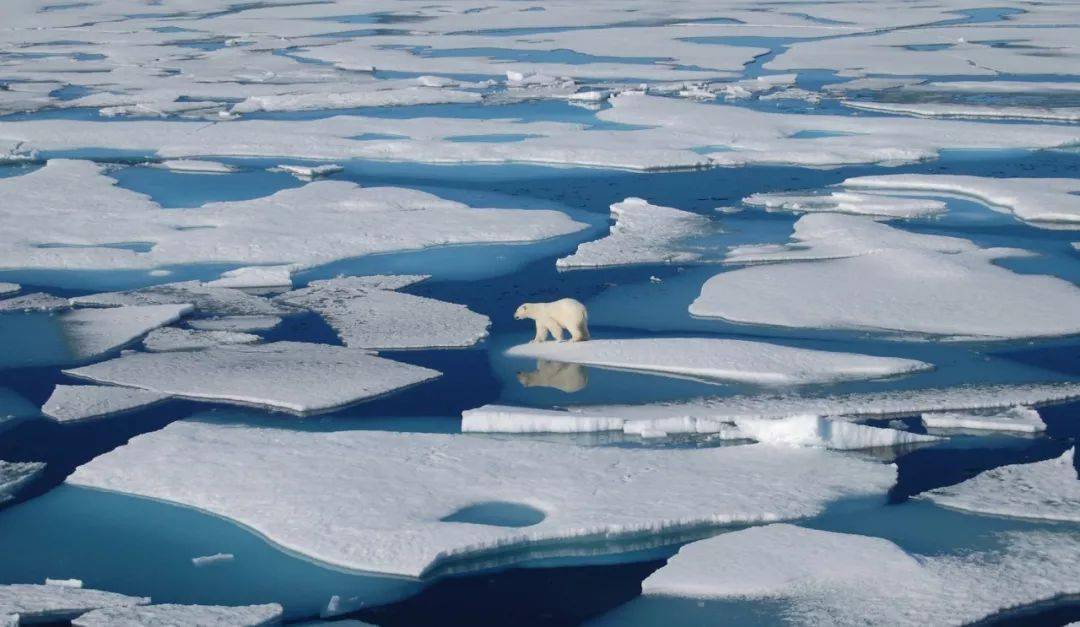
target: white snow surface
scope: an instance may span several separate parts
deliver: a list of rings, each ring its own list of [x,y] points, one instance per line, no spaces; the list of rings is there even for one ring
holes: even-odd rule
[[[625,339],[595,339],[584,342],[552,342],[523,344],[510,348],[506,354],[517,357],[531,357],[617,369],[642,371],[711,380],[733,381],[769,385],[788,385],[879,378],[922,371],[932,368],[930,364],[914,360],[805,349],[754,341],[708,338],[629,338]]]
[[[168,396],[139,389],[110,386],[84,385],[66,385],[60,384],[55,387],[51,395],[42,408],[42,413],[58,422],[71,422],[108,416],[141,408],[164,400]]]
[[[45,468],[45,464],[38,462],[11,462],[0,460],[0,504],[11,499],[15,490],[32,479]],[[0,613],[4,613],[2,603],[0,603]]]
[[[69,483],[165,500],[205,510],[250,527],[277,544],[317,560],[345,568],[419,576],[452,558],[481,557],[499,548],[502,563],[512,560],[504,551],[553,540],[602,537],[608,540],[730,524],[773,521],[813,515],[829,502],[846,496],[883,494],[894,482],[895,467],[827,451],[754,445],[686,450],[586,448],[560,443],[504,440],[458,435],[363,431],[309,432],[185,420],[141,436],[77,469]],[[493,501],[517,503],[537,508],[547,516],[540,523],[522,528],[439,520],[467,506]],[[379,455],[357,455],[355,451],[379,451]]]
[[[210,318],[190,319],[186,321],[187,326],[200,330],[245,332],[270,330],[280,324],[282,319],[277,316],[225,316]]]
[[[722,318],[737,322],[792,327],[867,330],[890,333],[903,338],[909,334],[987,340],[1068,335],[1080,332],[1080,318],[1072,314],[1080,309],[1080,289],[1066,281],[1051,276],[1018,274],[993,263],[997,259],[1028,255],[1026,251],[998,248],[983,249],[964,239],[907,232],[866,218],[833,214],[809,214],[797,220],[791,246],[742,247],[729,253],[728,261],[764,264],[722,273],[707,281],[689,311],[696,316]]]
[[[938,200],[915,198],[898,198],[880,194],[862,193],[843,190],[835,190],[825,194],[785,193],[757,193],[742,199],[745,204],[764,207],[767,211],[786,211],[802,213],[828,212],[902,219],[925,217],[942,214],[946,211],[946,204]]]
[[[69,309],[71,305],[68,299],[62,298],[39,292],[22,295],[0,301],[0,312],[17,311],[55,311],[65,309]]]
[[[985,514],[1046,520],[1080,522],[1080,482],[1074,463],[1074,450],[1070,448],[1058,458],[1034,463],[1007,465],[988,470],[962,483],[929,491],[922,496],[944,507]]]
[[[364,276],[312,281],[308,287],[283,294],[277,297],[280,302],[314,311],[321,315],[334,330],[345,345],[354,348],[383,349],[404,349],[461,347],[470,346],[487,336],[490,321],[486,316],[471,311],[466,306],[393,291],[416,280],[415,276]]]
[[[143,340],[143,345],[149,352],[160,352],[196,350],[224,345],[237,344],[251,344],[261,341],[261,337],[252,334],[232,331],[187,329],[172,327],[165,327],[152,330]]]
[[[187,281],[153,286],[125,292],[112,292],[79,296],[71,299],[74,304],[82,306],[107,307],[130,305],[171,304],[188,303],[201,313],[221,315],[269,315],[282,314],[284,310],[263,297],[247,293],[237,289],[204,285],[196,281]]]
[[[827,448],[837,450],[854,450],[908,445],[935,441],[941,438],[887,428],[872,427],[839,420],[834,420],[812,415],[804,415],[778,419],[737,419],[735,423],[743,435],[758,441],[780,446]]]
[[[0,585],[0,615],[6,614],[19,616],[21,625],[36,622],[56,622],[70,620],[84,613],[95,609],[134,606],[149,603],[150,598],[129,596],[108,592],[67,586],[31,584]]]
[[[260,627],[268,625],[278,624],[283,612],[282,605],[274,604],[242,606],[221,606],[168,604],[102,608],[87,613],[72,621],[73,627],[183,627],[195,625],[202,627]]]
[[[686,545],[665,565],[642,583],[643,595],[705,599],[782,600],[784,621],[798,625],[956,625],[967,624],[1006,609],[1080,591],[1080,541],[1074,532],[1027,531],[1000,534],[1002,549],[964,554],[926,556],[908,553],[890,541],[881,538],[807,529],[787,524],[774,524],[720,535]]]
[[[695,213],[654,205],[640,198],[628,198],[610,206],[611,216],[615,221],[611,228],[610,234],[598,240],[582,243],[573,254],[557,259],[556,266],[560,268],[602,267],[639,264],[685,263],[700,259],[700,252],[679,249],[679,241],[695,235],[702,235],[711,223],[708,219]]]
[[[973,198],[993,209],[1011,212],[1018,218],[1036,225],[1080,226],[1080,180],[1064,178],[1008,178],[955,175],[935,175],[901,174],[856,177],[847,179],[841,185],[853,188],[915,192],[943,193]]]
[[[59,314],[56,319],[68,344],[72,359],[76,361],[85,361],[129,344],[155,328],[175,322],[193,309],[188,304],[156,304],[94,309],[77,309]]]
[[[224,272],[220,278],[204,283],[210,287],[237,288],[275,288],[292,286],[290,266],[285,265],[277,266],[260,266],[244,267]]]
[[[996,431],[1030,433],[1037,433],[1045,430],[1046,426],[1038,412],[1034,409],[1020,405],[990,411],[972,412],[959,411],[927,412],[921,415],[922,424],[929,429],[983,431]]]
[[[378,357],[362,350],[319,344],[292,342],[277,342],[263,345],[230,345],[203,350],[160,353],[132,353],[107,361],[65,371],[69,375],[96,382],[132,387],[172,396],[271,408],[297,414],[306,414],[329,410],[385,394],[435,378],[439,372]]]

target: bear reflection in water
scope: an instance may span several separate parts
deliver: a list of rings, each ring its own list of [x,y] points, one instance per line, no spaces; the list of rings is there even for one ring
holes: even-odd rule
[[[582,390],[587,386],[588,380],[586,368],[580,364],[556,362],[540,359],[537,363],[536,370],[531,372],[517,372],[517,378],[523,387],[548,387],[555,388],[567,393],[572,393]]]

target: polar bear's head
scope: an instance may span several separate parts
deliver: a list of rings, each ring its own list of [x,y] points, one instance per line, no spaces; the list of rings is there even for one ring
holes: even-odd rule
[[[514,319],[518,320],[522,320],[530,317],[530,303],[524,303],[518,307],[514,314]]]

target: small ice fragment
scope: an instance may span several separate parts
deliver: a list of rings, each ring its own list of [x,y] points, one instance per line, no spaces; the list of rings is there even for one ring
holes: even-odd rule
[[[921,415],[923,425],[929,429],[985,431],[1001,431],[1035,433],[1044,431],[1046,427],[1038,411],[1020,405],[995,411],[937,412],[928,412]]]
[[[278,169],[291,174],[302,180],[311,180],[329,175],[344,170],[342,166],[335,164],[327,164],[315,166],[309,166],[285,164],[277,166]]]
[[[225,562],[230,562],[234,560],[234,555],[230,553],[216,553],[216,554],[192,558],[192,564],[196,567],[203,567]]]
[[[0,295],[4,295],[16,293],[21,289],[20,285],[14,283],[10,283],[0,282]]]

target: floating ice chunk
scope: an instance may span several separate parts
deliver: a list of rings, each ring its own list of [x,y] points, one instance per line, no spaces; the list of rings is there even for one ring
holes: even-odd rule
[[[83,581],[79,579],[59,579],[45,578],[45,584],[48,585],[62,586],[76,588],[83,588]]]
[[[284,313],[284,310],[265,298],[236,289],[204,285],[195,280],[178,283],[165,284],[124,292],[111,292],[75,297],[71,302],[81,306],[106,307],[176,303],[188,303],[202,313],[224,315],[272,315]]]
[[[69,309],[71,306],[69,299],[53,296],[45,293],[32,293],[4,300],[0,300],[0,312],[15,311],[55,311],[65,309]]]
[[[66,586],[30,584],[0,585],[0,615],[8,614],[18,616],[21,624],[68,621],[94,609],[134,606],[149,603],[149,598],[128,596],[114,593]]]
[[[707,599],[781,599],[783,622],[799,625],[824,625],[888,624],[893,625],[968,624],[1005,609],[1080,592],[1080,542],[1075,534],[1034,531],[1000,534],[1002,549],[961,555],[922,556],[907,553],[893,543],[880,538],[807,529],[785,524],[776,524],[728,533],[687,545],[642,584],[643,595]]]
[[[33,462],[8,462],[0,459],[0,504],[11,499],[17,489],[37,476],[45,467],[45,463]],[[0,600],[0,614],[9,613],[4,611],[2,600]]]
[[[234,555],[230,553],[216,553],[216,554],[192,558],[192,564],[196,567],[202,567],[220,563],[229,562],[234,561]]]
[[[934,192],[973,198],[993,209],[1010,211],[1018,218],[1038,226],[1071,225],[1080,227],[1080,180],[1064,178],[1007,178],[952,175],[931,175],[903,174],[856,177],[845,180],[842,185],[854,188],[916,192]]]
[[[811,415],[804,415],[778,419],[737,419],[735,423],[742,434],[757,441],[771,444],[801,447],[816,447],[843,450],[850,450],[898,446],[937,441],[938,437],[911,433],[894,429],[873,427]]]
[[[326,164],[315,166],[280,164],[276,169],[289,173],[302,180],[311,180],[342,171],[345,168],[336,164]]]
[[[21,289],[20,285],[14,283],[10,283],[0,282],[0,296],[10,294],[16,293]]]
[[[993,263],[994,259],[1028,254],[1015,249],[981,249],[964,239],[909,233],[865,218],[835,214],[808,214],[798,220],[794,237],[797,244],[777,249],[738,250],[728,257],[731,261],[780,262],[726,272],[709,279],[689,309],[694,316],[722,318],[738,322],[794,327],[873,330],[883,332],[991,340],[1068,335],[1080,332],[1080,318],[1072,314],[1080,309],[1080,289],[1064,280],[1048,276],[1018,274]],[[802,259],[822,259],[816,263],[790,263]]]
[[[745,204],[764,207],[769,211],[787,211],[803,213],[827,212],[895,218],[913,218],[937,215],[945,212],[947,208],[945,203],[938,200],[915,198],[900,198],[879,194],[871,194],[846,191],[832,191],[827,194],[773,193],[757,193],[743,199]]]
[[[914,360],[805,349],[761,342],[708,338],[643,338],[639,339],[599,339],[574,343],[532,343],[513,347],[506,352],[510,356],[531,357],[618,369],[645,371],[671,375],[714,380],[736,381],[769,385],[787,385],[885,377],[921,371],[931,368],[930,364]]]
[[[312,282],[309,287],[284,294],[277,298],[283,303],[312,310],[320,314],[336,332],[346,346],[357,348],[384,349],[437,348],[469,346],[486,337],[490,321],[486,316],[471,311],[463,305],[391,291],[416,280],[414,276],[397,277],[348,277]]]
[[[176,159],[172,160],[164,160],[160,162],[149,164],[153,167],[165,169],[178,172],[213,173],[223,174],[237,171],[237,168],[223,163],[212,161],[188,159]]]
[[[152,331],[143,339],[143,344],[147,351],[159,352],[196,350],[230,344],[251,344],[261,341],[260,337],[252,334],[232,331],[183,329],[172,327],[164,327]]]
[[[574,102],[578,102],[599,103],[605,101],[610,96],[610,92],[599,90],[589,90],[583,91],[575,92],[566,96],[567,100]]]
[[[1061,107],[1057,108],[1045,107],[988,105],[960,103],[899,103],[844,100],[841,104],[855,109],[912,115],[922,117],[939,117],[989,119],[1013,119],[1068,122],[1080,121],[1080,107]]]
[[[959,484],[930,491],[923,496],[945,507],[979,513],[1024,518],[1080,522],[1080,483],[1074,463],[1074,450],[1071,448],[1058,458],[1034,463],[1009,465],[991,469]]]
[[[272,408],[298,414],[308,414],[329,410],[378,396],[437,377],[438,372],[381,358],[360,350],[326,345],[292,342],[278,342],[264,345],[235,345],[190,352],[153,353],[131,353],[118,358],[65,372],[73,376],[99,382],[139,388],[167,395]]]
[[[233,106],[229,112],[242,114],[263,111],[300,111],[356,108],[361,107],[404,106],[431,104],[465,104],[479,102],[482,98],[481,94],[465,91],[431,87],[422,85],[391,89],[384,88],[335,92],[316,92],[255,96],[251,96]]]
[[[139,409],[160,402],[168,396],[138,389],[109,386],[85,385],[57,385],[51,395],[42,408],[42,413],[58,422],[70,422],[102,417]]]
[[[1052,383],[1048,384],[1013,384],[967,385],[951,387],[815,396],[791,393],[717,397],[677,403],[595,406],[571,408],[572,413],[583,415],[619,416],[628,419],[651,419],[674,416],[681,416],[732,422],[741,418],[773,419],[806,414],[852,418],[871,417],[909,416],[927,412],[1003,409],[1018,405],[1031,406],[1080,399],[1080,383]]]
[[[602,416],[583,416],[561,411],[494,405],[486,405],[481,407],[463,411],[461,428],[463,432],[494,433],[580,433],[610,431],[622,431],[626,421],[622,418]]]
[[[700,253],[677,249],[678,240],[703,233],[710,223],[706,217],[693,213],[651,204],[641,198],[628,198],[610,206],[611,214],[615,222],[609,235],[598,240],[582,243],[573,254],[557,260],[556,265],[561,268],[596,267],[639,264],[690,262],[699,259]]]
[[[227,331],[242,332],[265,331],[274,328],[281,322],[281,318],[276,316],[227,316],[216,318],[190,319],[186,322],[187,326],[195,329],[213,331]]]
[[[417,76],[416,82],[422,86],[440,88],[447,87],[453,87],[459,85],[458,81],[447,77],[428,75]]]
[[[544,555],[559,555],[557,540],[570,540],[577,546],[590,539],[631,541],[646,533],[653,545],[657,534],[713,526],[779,520],[811,515],[833,500],[849,496],[882,494],[894,483],[895,467],[827,451],[753,445],[687,450],[631,450],[616,448],[585,448],[563,443],[505,440],[459,435],[354,431],[320,432],[186,421],[132,439],[129,443],[80,467],[69,479],[71,483],[170,501],[208,511],[248,526],[283,547],[335,566],[412,576],[482,567],[485,556],[505,565],[514,561],[511,549],[545,546]],[[443,521],[466,507],[493,502],[520,504],[545,513],[543,520],[527,527],[506,527],[495,523]],[[357,455],[356,451],[380,451],[379,455]]]
[[[175,322],[193,309],[189,304],[154,304],[104,308],[100,309],[78,309],[60,314],[56,318],[69,345],[72,361],[85,361],[131,343],[153,329]]]
[[[242,606],[224,606],[161,604],[137,606],[104,608],[91,611],[71,621],[74,627],[114,627],[120,625],[135,627],[172,627],[182,625],[195,625],[211,627],[261,627],[267,625],[278,624],[284,609],[278,604],[273,604]]]
[[[276,288],[292,286],[291,273],[291,267],[287,265],[277,266],[256,266],[240,268],[224,272],[219,279],[203,283],[211,287],[236,288]]]
[[[1031,408],[1018,405],[1012,407],[986,412],[928,412],[921,415],[923,425],[929,429],[987,431],[1005,431],[1031,433],[1044,431],[1046,427],[1038,412]]]

